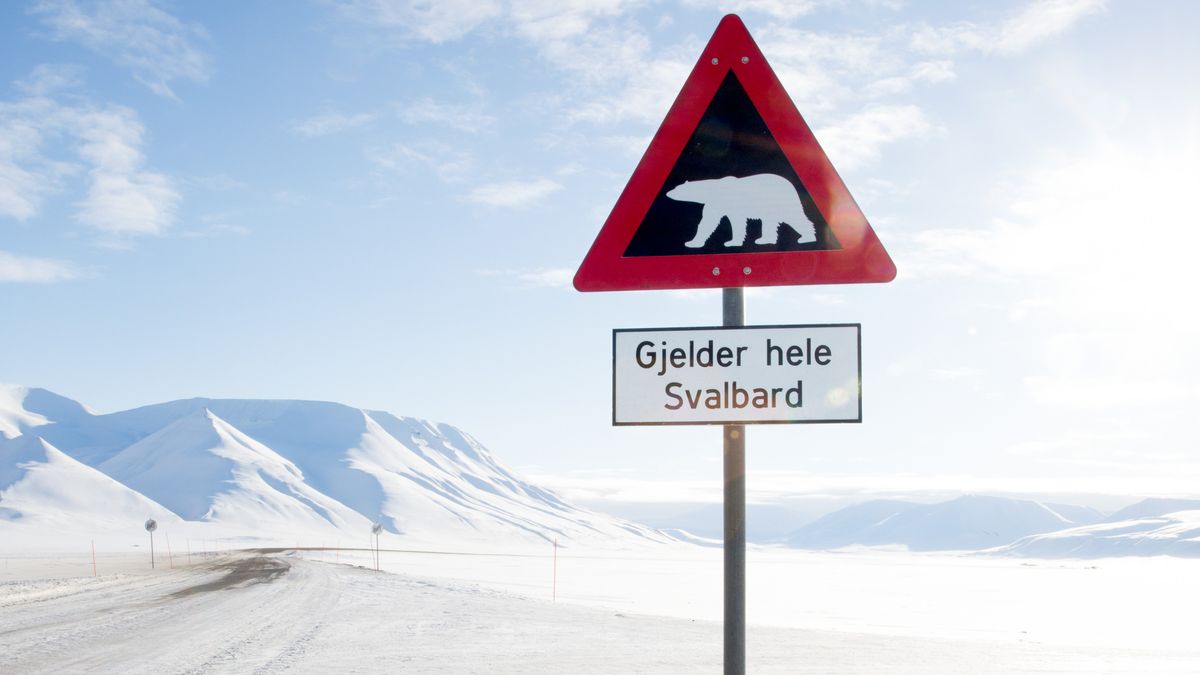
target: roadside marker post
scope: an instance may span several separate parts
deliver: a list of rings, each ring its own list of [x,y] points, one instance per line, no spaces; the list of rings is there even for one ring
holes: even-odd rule
[[[154,538],[153,534],[157,527],[157,523],[152,517],[145,522],[144,527],[150,536],[150,556],[152,569],[155,569],[154,548]]]
[[[374,536],[374,559],[376,571],[380,571],[379,538],[384,526],[377,522],[373,524],[371,531]]]
[[[730,14],[720,22],[575,274],[574,287],[583,292],[722,288],[722,325],[718,328],[614,329],[613,334],[613,425],[721,425],[723,430],[724,523],[724,672],[729,675],[745,673],[745,572],[746,424],[861,423],[861,328],[858,324],[745,326],[744,287],[757,286],[887,283],[897,275],[895,265],[739,17]]]

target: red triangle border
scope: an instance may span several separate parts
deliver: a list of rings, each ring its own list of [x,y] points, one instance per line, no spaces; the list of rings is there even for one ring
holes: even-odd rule
[[[607,291],[890,282],[896,275],[896,267],[739,17],[731,14],[722,19],[574,277],[574,287],[581,291]],[[628,245],[706,111],[728,71],[732,70],[843,248],[839,250],[707,254],[664,256],[623,257]]]

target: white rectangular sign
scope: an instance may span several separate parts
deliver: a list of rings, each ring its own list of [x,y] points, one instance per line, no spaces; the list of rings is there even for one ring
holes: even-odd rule
[[[632,425],[861,422],[861,326],[857,324],[637,329],[613,329],[613,425]]]

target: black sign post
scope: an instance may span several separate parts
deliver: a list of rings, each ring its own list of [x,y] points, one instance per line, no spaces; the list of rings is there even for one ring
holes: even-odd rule
[[[745,507],[745,424],[728,424],[723,426],[724,506],[724,672],[728,675],[743,675],[745,671],[745,572],[746,550]],[[723,293],[723,325],[727,327],[739,327],[744,325],[744,296],[742,288],[724,288]]]

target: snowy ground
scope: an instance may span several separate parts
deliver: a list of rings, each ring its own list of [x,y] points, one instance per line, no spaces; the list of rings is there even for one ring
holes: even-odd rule
[[[144,554],[103,554],[97,562],[99,577],[91,577],[91,556],[8,557],[0,568],[0,672],[305,672],[544,673],[719,672],[721,654],[720,595],[720,552],[704,551],[662,557],[559,551],[555,603],[553,555],[510,556],[383,552],[384,574],[354,566],[371,564],[367,552],[307,551],[266,554],[177,555],[151,573]],[[750,672],[1087,672],[1199,672],[1200,658],[1191,615],[1199,598],[1195,561],[1162,559],[1059,563],[883,553],[825,554],[764,550],[750,553]]]

